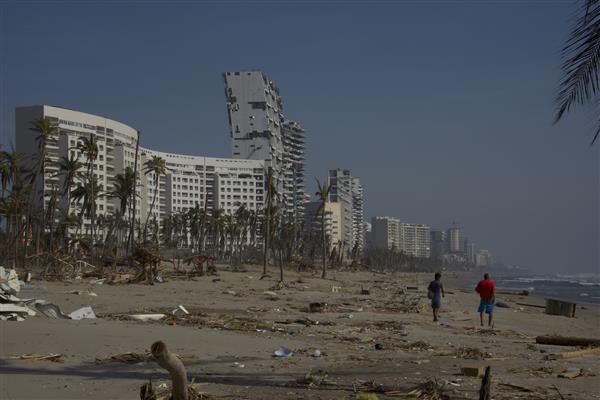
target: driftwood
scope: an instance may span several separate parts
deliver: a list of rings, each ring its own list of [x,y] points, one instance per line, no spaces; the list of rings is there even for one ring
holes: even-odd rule
[[[536,337],[536,343],[541,344],[549,345],[568,346],[600,347],[600,339],[574,337],[558,336],[546,335],[548,336],[540,336]]]
[[[188,389],[187,372],[181,360],[177,356],[170,352],[168,350],[164,342],[158,341],[151,345],[151,352],[157,364],[169,372],[172,382],[172,400],[188,400]]]
[[[491,367],[487,366],[485,370],[485,373],[482,379],[480,390],[480,393],[479,400],[490,400],[491,398]]]
[[[600,347],[595,347],[591,348],[581,350],[563,352],[559,353],[552,353],[547,355],[546,358],[550,360],[563,359],[580,357],[597,354],[600,354]]]

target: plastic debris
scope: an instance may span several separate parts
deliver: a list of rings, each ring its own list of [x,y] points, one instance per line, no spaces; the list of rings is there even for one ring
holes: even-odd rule
[[[91,307],[87,306],[76,310],[69,314],[69,317],[74,320],[89,319],[96,319],[96,315]]]
[[[47,303],[43,302],[36,302],[35,307],[39,312],[50,318],[59,319],[70,319],[70,317],[62,312],[59,307],[51,303]]]
[[[0,267],[0,293],[7,294],[16,294],[20,291],[21,287],[16,271],[13,269],[7,270],[3,267]]]
[[[290,357],[293,355],[293,351],[290,349],[285,347],[281,347],[275,351],[274,354],[277,357],[283,358],[284,357]]]
[[[507,303],[499,301],[498,301],[494,304],[498,307],[503,308],[509,308],[509,305]]]
[[[320,350],[318,349],[316,349],[313,354],[313,356],[319,358],[317,357],[321,357],[322,354]]]
[[[41,361],[45,360],[55,362],[63,362],[63,355],[61,354],[50,354],[46,355],[28,354],[24,354],[24,355],[9,357],[9,359],[18,360]]]
[[[156,321],[160,320],[166,316],[165,314],[132,314],[127,317],[131,320],[146,322],[151,321]]]
[[[182,305],[178,305],[178,307],[172,311],[172,314],[177,316],[180,315],[189,315],[189,313],[187,309]]]

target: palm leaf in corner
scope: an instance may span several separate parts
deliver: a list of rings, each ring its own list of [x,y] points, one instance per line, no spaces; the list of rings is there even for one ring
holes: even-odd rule
[[[600,115],[600,102],[598,95],[600,90],[599,81],[600,57],[600,0],[583,0],[582,14],[578,19],[562,52],[563,63],[561,67],[563,73],[563,77],[559,85],[559,91],[556,101],[556,111],[554,123],[558,122],[566,114],[577,105],[582,106],[589,104],[595,108],[596,115]],[[600,134],[600,118],[597,123],[591,144],[595,142]]]

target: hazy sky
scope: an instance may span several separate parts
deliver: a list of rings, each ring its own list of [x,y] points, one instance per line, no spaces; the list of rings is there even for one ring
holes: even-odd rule
[[[584,110],[556,126],[552,126],[552,104],[559,75],[560,52],[576,9],[576,2],[349,2],[263,2],[179,3],[28,2],[1,2],[0,61],[0,136],[3,143],[14,141],[14,106],[49,103],[109,117],[142,130],[142,145],[166,151],[225,157],[231,155],[221,72],[230,70],[261,69],[280,87],[286,116],[300,122],[307,130],[307,176],[312,193],[314,176],[324,177],[329,168],[347,168],[362,179],[365,190],[365,216],[392,215],[404,221],[445,228],[457,220],[480,248],[487,248],[501,261],[553,272],[599,271],[599,147],[588,147],[595,116]]]

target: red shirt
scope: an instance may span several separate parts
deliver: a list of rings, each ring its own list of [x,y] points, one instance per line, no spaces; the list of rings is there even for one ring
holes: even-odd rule
[[[495,291],[495,286],[494,282],[490,279],[485,279],[480,281],[475,289],[475,291],[479,293],[482,300],[487,301],[493,300],[492,299],[493,295]]]

